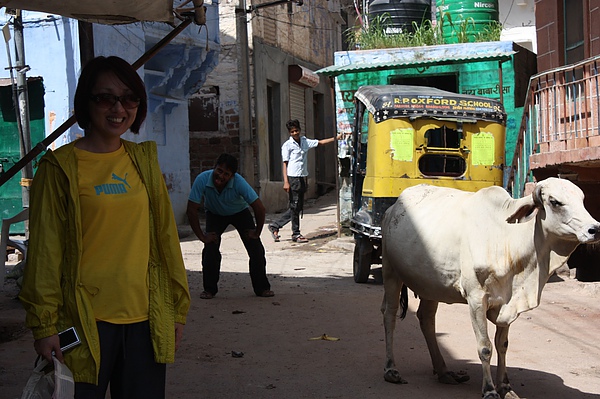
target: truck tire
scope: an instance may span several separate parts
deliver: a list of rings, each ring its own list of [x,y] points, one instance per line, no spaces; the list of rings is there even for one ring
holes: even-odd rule
[[[357,237],[355,240],[355,246],[353,262],[353,269],[354,281],[357,283],[367,283],[370,274],[372,257],[373,246],[368,238],[362,237]]]

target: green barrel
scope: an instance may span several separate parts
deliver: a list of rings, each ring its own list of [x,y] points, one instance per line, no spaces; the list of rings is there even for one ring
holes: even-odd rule
[[[437,24],[441,24],[442,36],[445,43],[456,43],[475,42],[477,38],[480,34],[485,33],[491,23],[499,21],[499,17],[498,0],[486,0],[482,1],[466,0],[438,0],[437,5]]]

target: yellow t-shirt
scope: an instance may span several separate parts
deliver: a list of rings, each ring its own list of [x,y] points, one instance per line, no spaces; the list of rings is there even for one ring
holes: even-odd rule
[[[78,160],[78,177],[82,216],[83,246],[80,273],[81,282],[89,293],[96,319],[118,324],[126,324],[148,320],[149,302],[148,268],[149,254],[149,201],[147,191],[130,157],[122,147],[113,153],[94,153],[75,148],[75,153]]]

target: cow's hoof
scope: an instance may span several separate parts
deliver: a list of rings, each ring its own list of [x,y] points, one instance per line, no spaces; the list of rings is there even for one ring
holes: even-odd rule
[[[486,392],[482,395],[482,399],[502,399],[499,394],[495,391],[488,391],[490,392]]]
[[[407,384],[408,382],[401,377],[398,371],[399,370],[392,369],[388,369],[390,370],[385,371],[384,377],[385,381],[392,383],[401,384]]]
[[[470,377],[466,374],[458,374],[454,372],[447,372],[438,376],[438,381],[445,384],[456,385],[470,380]]]

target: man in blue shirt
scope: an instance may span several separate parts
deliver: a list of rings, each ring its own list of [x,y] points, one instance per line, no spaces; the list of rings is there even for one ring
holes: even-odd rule
[[[275,295],[270,289],[270,285],[266,275],[266,265],[265,250],[261,241],[260,236],[265,219],[265,207],[256,193],[243,177],[237,173],[238,163],[236,158],[228,154],[221,154],[217,160],[215,168],[204,172],[197,176],[192,186],[187,208],[187,215],[192,229],[200,241],[204,243],[202,255],[203,285],[204,290],[199,297],[203,299],[212,299],[218,291],[218,283],[222,256],[220,252],[221,235],[229,225],[233,225],[237,230],[249,256],[249,270],[253,288],[256,295],[262,297],[271,297]],[[206,216],[206,224],[205,233],[201,228],[199,220],[199,210],[203,199]],[[249,207],[254,211],[255,222]]]
[[[306,177],[308,176],[307,155],[309,149],[322,145],[334,142],[334,137],[319,140],[315,139],[309,139],[301,135],[300,122],[296,119],[290,120],[285,124],[291,137],[283,143],[281,151],[283,163],[283,176],[284,182],[283,189],[288,193],[289,199],[289,206],[285,213],[277,220],[270,223],[268,227],[275,242],[280,240],[279,230],[289,222],[291,221],[292,233],[292,241],[300,243],[304,243],[309,241],[300,232],[300,215],[303,209],[304,197],[306,190]]]

